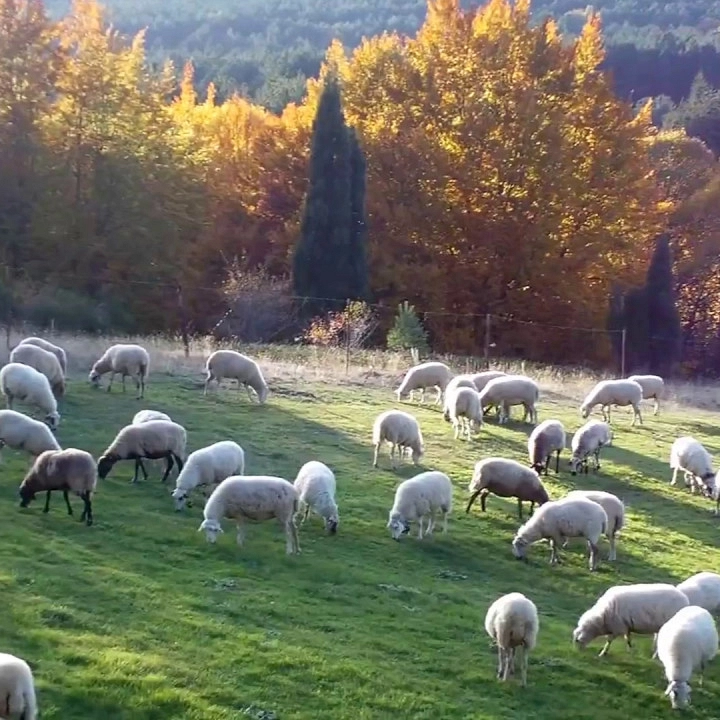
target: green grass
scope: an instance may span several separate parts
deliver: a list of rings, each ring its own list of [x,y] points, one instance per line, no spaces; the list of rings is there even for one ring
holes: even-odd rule
[[[490,497],[487,513],[463,513],[473,462],[492,453],[524,460],[529,427],[516,422],[502,429],[489,422],[474,442],[454,441],[437,408],[412,408],[423,425],[427,449],[423,467],[447,471],[455,484],[455,507],[448,534],[393,543],[385,526],[396,483],[420,471],[408,464],[393,474],[385,449],[379,471],[371,467],[370,427],[377,412],[397,406],[389,390],[326,383],[274,384],[268,405],[259,407],[231,388],[204,399],[196,378],[152,376],[145,401],[92,390],[81,375],[70,382],[59,433],[61,445],[85,448],[97,456],[139,408],[163,409],[188,429],[189,451],[221,439],[235,439],[247,450],[247,472],[283,475],[292,480],[302,462],[320,458],[336,471],[341,518],[338,536],[325,536],[321,520],[313,516],[300,530],[301,556],[286,557],[283,533],[275,523],[253,524],[242,549],[237,547],[231,522],[214,547],[198,531],[202,503],[176,514],[169,494],[175,478],[162,487],[157,463],[149,480],[131,487],[132,463],[119,463],[101,484],[94,502],[95,525],[89,529],[78,521],[82,503],[75,498],[76,517],[68,518],[61,496],[53,497],[50,513],[44,516],[40,497],[26,510],[19,509],[16,491],[29,460],[24,454],[3,450],[1,507],[0,584],[6,610],[0,618],[0,650],[24,656],[34,668],[43,719],[212,720],[245,717],[295,719],[426,718],[596,718],[624,720],[638,708],[647,717],[671,716],[661,665],[650,660],[650,639],[638,639],[631,653],[618,641],[605,660],[596,657],[601,641],[580,652],[570,640],[578,616],[611,584],[641,581],[678,581],[700,570],[720,571],[717,524],[709,503],[669,484],[669,444],[681,433],[692,433],[719,455],[720,433],[714,414],[674,409],[653,418],[648,407],[645,427],[631,430],[629,413],[615,412],[615,446],[606,451],[601,475],[571,479],[565,459],[558,479],[551,474],[546,485],[554,498],[575,487],[599,487],[619,494],[628,505],[628,527],[619,540],[617,563],[590,574],[580,541],[563,551],[564,565],[550,568],[546,543],[531,547],[529,564],[515,562],[509,544],[518,525],[515,502]],[[539,642],[530,658],[529,687],[495,681],[496,656],[483,629],[484,613],[496,596],[517,589],[535,600],[540,612]],[[693,718],[717,718],[720,663],[709,670],[704,689],[693,683]],[[540,406],[540,419],[559,417],[572,432],[581,424],[574,401],[546,392]]]

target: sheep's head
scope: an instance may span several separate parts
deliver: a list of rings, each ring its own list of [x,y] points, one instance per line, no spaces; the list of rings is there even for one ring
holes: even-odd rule
[[[409,523],[402,518],[399,513],[391,511],[387,525],[390,530],[391,535],[394,540],[399,541],[402,535],[409,533],[410,529]]]
[[[714,494],[715,488],[715,474],[711,472],[706,474],[702,476],[703,486],[703,492],[706,497],[712,498]]]
[[[589,406],[585,404],[583,404],[580,409],[581,414],[582,418],[587,418],[589,414]]]
[[[339,523],[339,518],[337,514],[333,514],[333,515],[325,519],[325,526],[328,533],[336,535]]]
[[[56,410],[46,415],[43,422],[47,425],[52,432],[55,433],[59,424],[61,416]]]
[[[681,709],[689,705],[691,701],[690,697],[691,689],[688,683],[683,681],[673,681],[668,686],[664,694],[670,698],[673,709]]]
[[[412,460],[415,465],[418,465],[424,454],[424,447],[422,444],[412,448]]]
[[[88,378],[90,383],[95,387],[99,387],[100,379],[101,376],[94,365],[89,374]]]
[[[586,628],[585,628],[580,622],[573,632],[573,643],[577,646],[584,648],[593,638]]]
[[[97,466],[99,479],[105,479],[114,465],[117,461],[117,458],[107,455],[102,455],[98,460]]]
[[[267,384],[263,383],[257,393],[259,403],[263,405],[266,401],[269,393],[269,389]]]
[[[521,536],[516,535],[512,542],[512,548],[513,554],[517,560],[523,560],[527,562],[527,542],[520,537]]]
[[[197,531],[199,532],[204,530],[207,541],[212,544],[216,543],[219,534],[223,533],[222,528],[217,520],[209,519],[204,519]]]
[[[186,491],[180,488],[176,488],[172,493],[172,496],[175,502],[175,510],[179,511],[183,510],[186,505],[188,495]]]
[[[583,464],[583,459],[576,455],[574,453],[568,462],[571,471],[571,475],[576,476],[579,469],[581,469]]]
[[[35,491],[27,484],[24,482],[20,487],[18,493],[21,499],[20,503],[20,507],[26,507],[35,499],[36,495]]]

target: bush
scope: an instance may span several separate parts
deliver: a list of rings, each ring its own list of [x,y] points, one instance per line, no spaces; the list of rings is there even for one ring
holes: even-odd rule
[[[327,316],[314,318],[302,336],[303,341],[309,344],[330,347],[348,346],[353,349],[361,348],[378,325],[371,308],[366,303],[359,301],[349,301],[342,311],[329,313]]]
[[[416,349],[418,353],[425,354],[429,352],[427,333],[413,307],[406,300],[399,305],[394,325],[388,333],[386,342],[389,350],[405,350]]]

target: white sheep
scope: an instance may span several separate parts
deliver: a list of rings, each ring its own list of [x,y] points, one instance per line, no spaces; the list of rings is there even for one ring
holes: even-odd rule
[[[715,485],[715,473],[712,466],[712,458],[702,444],[691,436],[684,436],[675,440],[671,448],[669,464],[673,472],[670,486],[676,485],[678,471],[683,469],[686,485],[690,486],[692,494],[699,487],[706,495],[712,496]]]
[[[665,583],[640,583],[628,585],[619,585],[611,587],[580,617],[573,633],[573,640],[579,647],[584,647],[597,637],[606,636],[606,642],[598,656],[602,657],[608,653],[610,645],[615,638],[624,636],[628,647],[632,647],[631,634],[656,634],[664,624],[679,610],[689,604],[687,597],[673,585]]]
[[[389,513],[387,526],[394,540],[399,541],[401,536],[410,531],[410,523],[417,520],[418,524],[418,540],[423,539],[423,520],[428,519],[424,535],[431,535],[434,529],[436,511],[441,514],[443,522],[443,533],[447,533],[448,517],[452,509],[452,484],[448,476],[438,471],[427,471],[401,482],[396,489],[394,503]]]
[[[444,391],[445,398],[450,393],[461,387],[465,387],[477,390],[473,379],[474,375],[464,374],[459,374],[452,378],[447,385]]]
[[[681,709],[690,704],[691,687],[688,682],[695,671],[699,671],[699,685],[703,685],[703,674],[707,666],[718,653],[718,632],[712,616],[706,609],[695,606],[689,606],[681,609],[660,628],[657,635],[657,656],[663,665],[668,685],[664,694],[669,697],[673,709]]]
[[[436,387],[438,393],[434,404],[439,404],[446,388],[454,375],[448,366],[441,362],[427,362],[414,366],[408,370],[396,392],[398,402],[405,395],[409,393],[411,401],[415,390],[420,390],[420,403],[424,402],[425,389]]]
[[[566,446],[566,435],[564,427],[559,420],[545,420],[534,428],[528,439],[528,453],[531,467],[539,473],[543,472],[547,476],[552,454],[556,453],[556,474],[559,474],[559,456]]]
[[[61,417],[57,409],[57,402],[52,392],[49,381],[44,375],[33,368],[21,363],[9,363],[0,370],[0,387],[4,396],[6,397],[7,407],[11,410],[15,399],[37,407],[45,414],[44,421],[51,430],[56,430]]]
[[[197,487],[204,486],[211,491],[229,476],[244,475],[245,461],[244,449],[235,441],[220,441],[190,453],[184,465],[176,478],[176,487],[172,494],[177,512],[182,510],[191,492]]]
[[[444,403],[443,416],[446,421],[452,422],[455,440],[459,437],[460,433],[464,432],[468,440],[472,439],[471,435],[479,429],[483,421],[483,416],[479,393],[472,387],[461,386],[451,390],[446,390]]]
[[[480,397],[483,410],[491,405],[499,408],[498,422],[501,424],[508,421],[510,412],[509,407],[517,405],[523,405],[524,409],[523,423],[529,417],[531,423],[537,423],[537,411],[536,406],[539,396],[539,387],[532,379],[521,375],[506,375],[490,380],[480,393]]]
[[[598,544],[600,536],[606,532],[608,521],[607,516],[602,506],[584,498],[565,498],[560,500],[544,503],[517,532],[512,542],[513,553],[518,560],[526,560],[528,546],[544,537],[550,541],[551,551],[550,564],[560,563],[559,549],[563,544],[565,538],[582,537],[586,539],[590,553],[589,570],[596,571],[599,559]]]
[[[60,445],[46,424],[16,411],[4,409],[0,411],[0,450],[5,446],[18,450],[23,450],[32,455],[36,456],[47,450],[61,450]]]
[[[139,424],[154,420],[161,420],[172,421],[172,418],[167,414],[160,411],[146,409],[137,412],[133,418],[131,424]]]
[[[610,549],[608,559],[610,561],[616,561],[616,546],[617,534],[621,531],[625,524],[625,507],[623,502],[615,495],[608,492],[597,490],[575,490],[568,493],[565,497],[569,498],[576,497],[583,497],[599,504],[605,510],[608,520],[605,534],[609,542]]]
[[[631,375],[628,379],[636,382],[641,386],[643,393],[643,399],[654,398],[654,410],[653,414],[657,416],[659,409],[659,401],[664,392],[665,384],[662,377],[655,375]]]
[[[497,678],[505,681],[515,671],[516,652],[521,653],[521,683],[524,688],[527,684],[528,653],[535,647],[539,628],[539,621],[537,609],[534,603],[520,592],[514,592],[502,596],[493,602],[486,613],[484,625],[486,632],[496,644],[498,649],[498,663]]]
[[[588,474],[588,460],[591,455],[594,460],[594,469],[596,473],[600,468],[599,457],[601,448],[612,445],[613,432],[608,423],[597,420],[590,420],[574,433],[571,443],[571,457],[569,463],[573,477],[581,470]]]
[[[204,508],[204,519],[197,531],[204,531],[208,542],[215,543],[219,534],[223,532],[220,522],[224,518],[235,520],[237,527],[237,544],[242,547],[245,537],[244,523],[248,520],[260,521],[276,518],[285,531],[287,554],[300,553],[297,529],[294,519],[298,509],[299,500],[297,491],[291,483],[284,479],[272,476],[231,476],[218,485],[210,496]]]
[[[499,377],[507,376],[506,372],[494,370],[489,370],[473,374],[472,379],[478,392],[481,392],[490,381]]]
[[[38,716],[38,709],[33,675],[30,667],[25,660],[8,653],[0,653],[0,696],[2,700],[0,704],[0,717],[10,720],[36,720]]]
[[[301,467],[293,484],[298,493],[299,499],[299,511],[302,515],[301,525],[306,521],[311,510],[324,519],[327,531],[334,535],[337,531],[339,520],[338,507],[336,501],[336,480],[333,471],[324,463],[317,461],[309,461]]]
[[[18,345],[28,344],[37,346],[52,353],[57,357],[62,369],[64,375],[67,373],[67,358],[66,351],[61,347],[41,338],[35,336],[22,339]]]
[[[206,395],[210,381],[214,379],[219,387],[221,381],[225,378],[238,380],[238,389],[244,386],[251,401],[252,399],[251,388],[256,393],[259,404],[264,404],[270,391],[257,362],[249,357],[232,350],[219,350],[212,353],[206,362],[205,371],[207,375],[204,387],[204,395]]]
[[[116,344],[108,348],[105,352],[93,365],[89,375],[89,380],[95,387],[99,387],[101,376],[107,373],[111,372],[107,392],[110,392],[115,374],[121,374],[123,392],[126,392],[125,380],[127,376],[134,378],[138,392],[138,400],[144,397],[146,380],[149,373],[150,359],[147,350],[142,346],[135,344]]]
[[[9,361],[20,363],[30,366],[47,377],[53,393],[57,397],[62,397],[65,393],[65,379],[62,367],[56,355],[38,346],[30,344],[20,344],[14,348],[10,354]]]
[[[676,586],[680,590],[687,596],[690,604],[704,608],[712,614],[720,614],[720,575],[712,572],[702,571],[691,576]]]
[[[423,437],[418,422],[414,416],[399,410],[388,410],[378,415],[374,422],[372,432],[372,440],[374,447],[374,455],[373,466],[378,468],[378,456],[381,443],[385,441],[391,445],[390,454],[392,468],[396,467],[395,454],[396,447],[402,462],[405,447],[412,451],[412,460],[416,466],[424,453]]]
[[[601,405],[603,419],[609,423],[611,406],[615,405],[620,407],[633,406],[633,418],[631,426],[635,426],[637,419],[643,424],[640,406],[643,394],[642,388],[636,381],[625,379],[617,379],[615,380],[606,380],[598,382],[585,398],[581,406],[581,415],[586,419],[596,405]]]

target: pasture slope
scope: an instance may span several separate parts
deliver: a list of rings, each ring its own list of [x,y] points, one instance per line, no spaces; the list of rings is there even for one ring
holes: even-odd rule
[[[625,720],[631,712],[657,718],[671,715],[662,668],[650,659],[650,639],[637,639],[630,653],[619,640],[604,660],[597,659],[600,641],[579,652],[570,641],[577,617],[611,584],[641,581],[679,581],[700,570],[720,571],[718,525],[709,503],[669,484],[669,446],[680,433],[694,434],[720,459],[720,428],[714,413],[670,406],[654,419],[648,402],[645,427],[630,429],[630,413],[615,411],[615,447],[606,450],[600,476],[570,478],[566,453],[559,478],[550,475],[548,489],[554,498],[573,488],[600,487],[619,494],[629,507],[628,527],[619,540],[617,564],[602,563],[596,575],[588,571],[582,543],[575,541],[563,552],[564,564],[551,569],[545,543],[532,547],[528,565],[514,561],[509,544],[518,525],[515,503],[490,497],[487,515],[464,510],[473,462],[492,453],[524,460],[529,427],[515,421],[503,429],[489,422],[473,442],[455,441],[436,407],[413,408],[424,430],[427,450],[423,468],[447,471],[456,486],[449,535],[394,543],[384,527],[397,482],[417,472],[409,463],[393,474],[385,448],[379,471],[371,468],[370,428],[377,412],[397,406],[391,388],[333,381],[298,365],[292,378],[269,375],[271,394],[267,406],[249,405],[245,392],[225,388],[203,399],[199,368],[187,373],[155,361],[144,403],[119,392],[119,382],[111,395],[90,388],[81,367],[73,368],[59,433],[61,445],[85,448],[97,456],[140,407],[164,410],[187,428],[190,450],[220,439],[235,439],[246,449],[248,473],[280,475],[292,480],[303,462],[317,457],[336,470],[341,521],[337,537],[325,536],[321,520],[312,517],[300,530],[301,556],[286,558],[282,533],[274,522],[250,526],[245,548],[237,548],[231,523],[214,547],[198,531],[202,503],[176,514],[169,493],[153,466],[150,480],[131,487],[132,462],[118,464],[96,493],[94,527],[79,524],[80,502],[75,498],[76,517],[68,518],[60,495],[44,516],[40,497],[27,510],[18,509],[16,491],[28,461],[18,452],[3,450],[0,502],[0,580],[5,610],[0,616],[0,650],[24,656],[34,668],[42,717],[46,720],[215,720],[246,717],[285,720],[447,718],[556,720],[560,716]],[[484,613],[495,597],[518,589],[539,606],[539,645],[530,657],[528,689],[495,681],[496,654],[483,630]],[[577,409],[583,388],[556,380],[539,405],[539,420],[557,416],[573,432],[581,423]],[[715,661],[702,688],[693,683],[693,719],[716,719],[720,686],[720,661]]]

